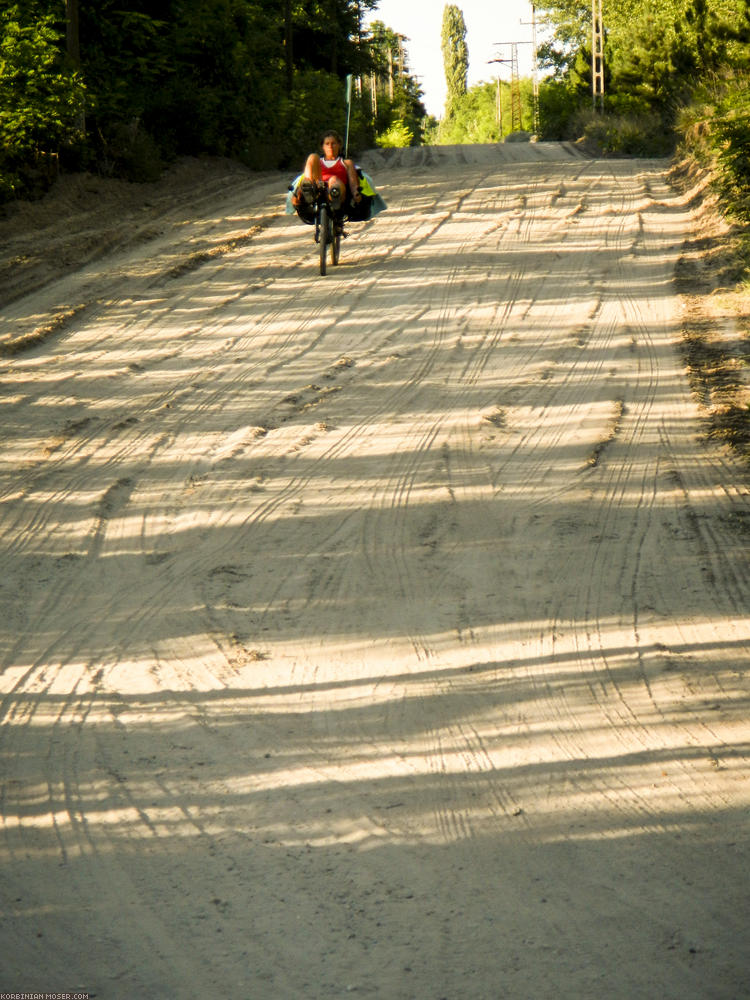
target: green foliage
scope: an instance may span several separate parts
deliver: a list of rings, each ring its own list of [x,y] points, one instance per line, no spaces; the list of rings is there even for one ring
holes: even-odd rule
[[[497,88],[495,83],[483,83],[471,88],[461,97],[454,99],[451,112],[440,124],[438,134],[440,144],[486,143],[500,141],[500,127],[497,114]]]
[[[539,139],[546,141],[557,141],[575,139],[573,121],[582,104],[582,97],[564,78],[548,77],[541,80],[539,84]],[[591,97],[587,94],[585,101],[587,107],[591,107]]]
[[[33,9],[22,12],[20,5],[12,5],[0,13],[0,200],[22,193],[34,179],[33,169],[40,159],[52,153],[57,154],[62,146],[75,141],[78,135],[84,107],[84,87],[79,75],[64,65],[59,46],[60,33],[51,14],[37,15]]]
[[[726,26],[742,20],[748,0],[605,0],[603,7],[605,34],[604,60],[606,93],[621,101],[637,99],[640,112],[657,113],[664,127],[671,128],[682,105],[687,101],[698,80],[715,72],[726,63],[730,49],[741,44],[741,35]],[[553,36],[540,47],[541,63],[554,70],[555,78],[582,92],[590,91],[591,37],[591,6],[576,0],[559,0],[555,3],[545,3],[539,8],[553,28]]]
[[[356,79],[350,114],[350,151],[380,144],[493,142],[504,138],[513,127],[509,83],[484,83],[467,90],[468,56],[464,15],[457,4],[444,4],[441,40],[448,90],[446,114],[439,126],[427,119],[418,82],[408,70],[408,40],[377,20],[366,32],[363,15],[378,5],[372,0],[79,0],[79,38],[67,56],[65,15],[76,0],[6,0],[0,9],[0,199],[28,191],[34,173],[57,156],[135,180],[156,177],[163,162],[177,155],[204,153],[236,157],[255,168],[299,167],[325,126],[346,130],[343,78],[351,72]],[[723,199],[739,217],[747,218],[750,162],[747,85],[750,74],[750,0],[604,0],[605,48],[605,115],[593,115],[591,97],[591,0],[559,0],[536,5],[553,30],[539,49],[542,63],[554,71],[539,82],[540,139],[580,139],[606,154],[651,155],[667,151],[676,121],[700,136],[702,149],[715,166]],[[522,130],[532,130],[531,81],[521,81]],[[698,94],[700,105],[689,122],[683,110]]]
[[[468,49],[466,43],[466,27],[462,11],[454,4],[446,4],[444,8],[441,35],[441,44],[447,88],[446,109],[446,117],[450,117],[454,112],[455,105],[466,94],[467,88],[468,60]]]
[[[747,72],[750,65],[750,0],[605,0],[603,12],[605,31],[605,114],[598,118],[592,111],[590,84],[591,15],[589,5],[575,0],[560,0],[539,7],[554,27],[553,38],[540,47],[541,60],[555,72],[540,88],[541,137],[546,138],[585,138],[591,148],[610,154],[666,155],[674,148],[675,130],[679,121],[684,132],[687,120],[684,110],[699,94],[702,110],[699,116],[704,149],[709,150],[718,168],[723,195],[739,214],[747,211],[748,159]],[[687,125],[695,135],[696,114]],[[729,83],[742,78],[742,85]]]
[[[422,144],[426,146],[433,146],[439,144],[439,136],[440,122],[434,118],[430,117],[424,121],[422,129]]]
[[[371,62],[369,53],[354,44],[353,40],[362,34],[362,19],[365,12],[376,8],[378,0],[297,0],[293,3],[285,0],[289,10],[294,66],[300,69],[318,69],[343,78],[349,73],[360,73],[369,69]],[[278,3],[269,3],[269,10],[278,7]]]
[[[80,0],[78,40],[71,50],[80,53],[80,69],[72,70],[65,57],[65,0],[26,0],[3,10],[0,68],[0,136],[3,140],[2,168],[8,175],[10,160],[29,167],[44,150],[55,149],[81,132],[86,95],[85,135],[81,148],[100,171],[139,180],[155,176],[163,161],[177,155],[205,153],[237,157],[257,169],[295,164],[316,145],[319,130],[332,122],[344,129],[343,77],[350,72],[368,75],[375,64],[362,21],[366,12],[375,8],[376,0],[187,0]],[[403,119],[418,137],[423,112],[416,83],[401,71],[389,116]],[[352,111],[352,130],[363,143],[375,141],[373,115],[358,90]],[[17,190],[8,181],[5,193]]]
[[[403,148],[411,145],[414,137],[412,132],[403,120],[397,120],[384,132],[379,134],[376,140],[378,146],[385,148]]]
[[[284,91],[280,83],[283,71],[280,25],[259,5],[240,0],[166,0],[142,5],[147,11],[121,10],[119,0],[92,0],[81,13],[81,66],[96,96],[92,111],[91,135],[104,166],[119,169],[119,161],[111,151],[125,131],[132,135],[152,137],[163,157],[200,152],[237,156],[256,141],[256,136],[267,132]]]
[[[370,107],[374,114],[374,127],[376,134],[386,134],[394,123],[403,122],[412,137],[410,145],[418,144],[423,141],[423,131],[426,118],[426,111],[421,100],[422,93],[417,82],[410,74],[408,64],[407,38],[394,32],[382,22],[376,21],[371,24],[372,35],[370,44],[373,61],[373,71],[365,80],[363,97],[370,101]]]
[[[555,79],[563,79],[567,76],[579,52],[586,49],[590,54],[591,32],[591,0],[559,0],[553,3],[544,2],[536,4],[537,13],[548,27],[552,29],[552,37],[543,39],[538,51],[540,66],[554,70]]]
[[[715,179],[714,184],[728,214],[743,223],[750,223],[750,71],[742,68],[720,80],[716,80],[710,88],[704,88],[693,105],[683,112],[680,122],[683,138],[682,149],[711,170]]]
[[[514,131],[518,131],[518,123],[514,125],[511,107],[511,86],[507,81],[481,82],[469,89],[466,94],[454,102],[451,115],[445,117],[438,126],[436,144],[494,143],[502,140]],[[531,132],[533,128],[533,85],[531,79],[525,78],[520,81],[521,118],[520,131]]]
[[[658,116],[650,113],[621,115],[611,112],[599,113],[589,106],[575,113],[571,121],[572,133],[582,138],[586,147],[596,155],[634,156],[649,157],[669,155],[675,149],[672,134],[664,131]]]
[[[285,124],[284,129],[267,145],[271,155],[289,163],[302,165],[305,156],[313,150],[318,150],[320,135],[325,128],[333,128],[344,135],[346,114],[343,85],[338,78],[324,71],[308,69],[295,74],[293,90],[280,118]],[[244,158],[247,163],[255,168],[272,165],[261,161],[265,144],[260,148],[248,149]],[[273,126],[269,124],[269,135],[273,134]],[[273,166],[280,165],[276,161]]]
[[[102,173],[113,174],[133,182],[157,181],[163,166],[161,151],[153,138],[141,125],[137,119],[133,119],[129,124],[118,124],[110,130],[106,142],[102,142],[99,165]]]
[[[412,136],[411,145],[419,144],[422,140],[423,130],[426,120],[426,110],[421,100],[421,91],[416,81],[411,77],[407,75],[400,78],[394,90],[394,98],[389,107],[389,113],[392,119],[403,122]]]
[[[750,83],[750,79],[745,79],[742,89],[732,88],[719,105],[713,125],[714,141],[719,167],[718,182],[721,195],[731,214],[745,222],[750,222],[750,93],[747,88]]]

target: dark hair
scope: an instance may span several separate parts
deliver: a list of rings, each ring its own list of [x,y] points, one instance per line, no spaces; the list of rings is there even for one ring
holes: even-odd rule
[[[343,147],[343,140],[339,132],[334,129],[328,129],[321,135],[320,142],[321,147],[326,138],[332,137],[337,141],[340,147]]]

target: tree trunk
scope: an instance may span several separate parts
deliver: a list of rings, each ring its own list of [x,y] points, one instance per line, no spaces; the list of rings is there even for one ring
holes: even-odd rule
[[[284,0],[284,20],[285,36],[284,40],[285,52],[285,68],[287,92],[290,96],[293,88],[293,71],[294,67],[293,58],[293,39],[292,16],[292,0]]]
[[[67,54],[76,69],[80,68],[79,20],[79,7],[78,0],[65,0],[66,6],[66,34]]]

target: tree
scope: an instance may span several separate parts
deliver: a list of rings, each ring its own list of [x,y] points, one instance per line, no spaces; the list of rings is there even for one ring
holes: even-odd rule
[[[30,168],[35,167],[40,159],[59,152],[63,146],[76,140],[84,99],[84,88],[78,73],[64,65],[61,40],[63,32],[56,24],[53,15],[37,10],[33,4],[22,12],[21,5],[11,5],[0,13],[0,199],[23,192]]]
[[[447,88],[446,107],[446,118],[450,118],[457,103],[467,92],[468,52],[466,42],[466,27],[462,11],[454,4],[446,4],[443,14],[441,44]]]
[[[370,51],[372,55],[373,69],[369,83],[369,97],[379,144],[415,145],[421,142],[426,111],[421,100],[422,93],[417,80],[410,73],[406,44],[410,39],[395,32],[380,21],[374,21],[371,25]]]

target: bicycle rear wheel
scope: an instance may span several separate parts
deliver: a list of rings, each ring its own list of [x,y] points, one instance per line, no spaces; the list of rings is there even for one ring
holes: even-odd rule
[[[320,274],[325,277],[327,266],[327,254],[330,235],[330,223],[328,206],[322,203],[319,208],[319,239],[320,261]]]

